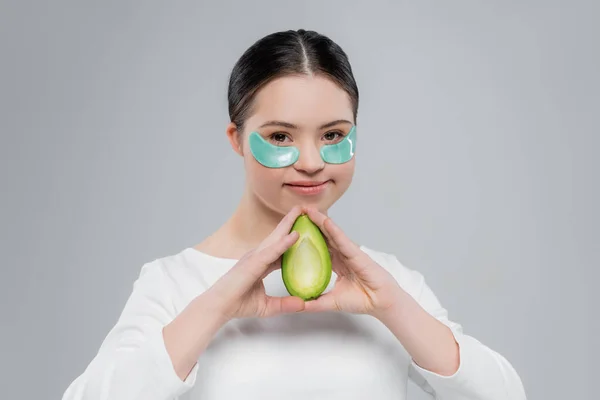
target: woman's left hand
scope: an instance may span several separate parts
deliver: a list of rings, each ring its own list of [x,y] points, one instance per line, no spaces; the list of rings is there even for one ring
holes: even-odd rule
[[[306,208],[305,211],[311,220],[319,227],[326,238],[331,252],[333,270],[337,275],[337,279],[332,290],[316,299],[306,302],[304,312],[339,311],[370,315],[379,318],[393,307],[402,296],[403,291],[392,275],[377,263],[348,238],[340,228],[327,216],[313,208]]]

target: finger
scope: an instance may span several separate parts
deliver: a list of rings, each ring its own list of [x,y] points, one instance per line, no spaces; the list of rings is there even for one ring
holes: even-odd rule
[[[277,262],[284,252],[292,246],[299,238],[299,233],[295,231],[287,234],[280,240],[271,244],[267,247],[255,253],[254,257],[252,257],[253,270],[260,276],[261,276]]]
[[[331,218],[313,208],[307,208],[307,213],[309,217],[328,237],[334,247],[338,249],[341,254],[346,258],[351,259],[355,258],[361,255],[361,251],[358,245],[351,241],[339,227],[335,224]]]
[[[229,272],[219,280],[220,284],[230,288],[234,292],[246,291],[258,282],[263,280],[271,271],[277,269],[281,255],[298,240],[299,234],[295,231],[286,235],[282,239],[259,252],[253,251],[245,254],[234,266]]]
[[[264,317],[270,317],[282,314],[304,311],[305,307],[305,302],[301,298],[293,296],[279,297],[267,296],[266,306],[264,312]]]
[[[267,247],[271,244],[277,241],[282,237],[289,233],[291,229],[293,223],[297,217],[301,212],[299,207],[293,207],[278,223],[276,226],[262,242],[258,248],[260,250]]]
[[[326,240],[331,246],[335,247],[335,242],[334,244],[333,239],[328,232],[324,229],[324,222],[328,217],[316,209],[312,207],[302,207],[302,211],[308,215],[311,221],[312,221],[317,225],[324,235]]]
[[[270,274],[275,271],[281,268],[281,260],[279,259],[272,263],[271,263],[267,270],[264,273],[262,277],[263,279]]]
[[[339,250],[333,247],[330,251],[330,255],[332,263],[332,270],[338,275],[338,279],[344,276],[349,276],[349,270],[347,266],[343,256],[341,256]]]
[[[320,296],[316,299],[305,302],[304,312],[312,313],[317,312],[336,311],[340,311],[340,309],[336,302],[334,295],[330,292]]]
[[[278,224],[274,230],[267,236],[259,246],[257,250],[261,250],[278,241],[290,232],[293,225],[296,220],[302,213],[302,208],[298,206],[294,206],[282,219]]]

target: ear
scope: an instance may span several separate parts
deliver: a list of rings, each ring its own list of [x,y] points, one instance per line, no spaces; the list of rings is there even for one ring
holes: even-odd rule
[[[243,137],[242,132],[239,132],[236,126],[232,121],[227,125],[226,132],[227,136],[231,146],[234,151],[243,157]]]

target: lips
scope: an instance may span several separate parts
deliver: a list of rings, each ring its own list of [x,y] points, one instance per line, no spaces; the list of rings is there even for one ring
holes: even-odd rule
[[[322,185],[328,181],[292,181],[294,182],[285,183],[290,186],[307,187],[313,187]]]
[[[327,187],[331,181],[296,181],[287,183],[283,185],[297,194],[302,195],[316,195],[323,192]]]

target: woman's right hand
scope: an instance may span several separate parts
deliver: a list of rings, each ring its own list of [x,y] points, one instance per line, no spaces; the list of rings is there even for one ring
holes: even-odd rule
[[[304,301],[298,297],[289,296],[281,297],[274,297],[266,294],[263,279],[271,272],[281,267],[281,257],[284,252],[295,243],[298,238],[298,232],[289,233],[296,218],[302,214],[302,209],[296,206],[284,217],[272,232],[258,247],[247,253],[205,293],[217,304],[225,320],[249,317],[269,317],[285,313],[292,313],[304,310]]]

